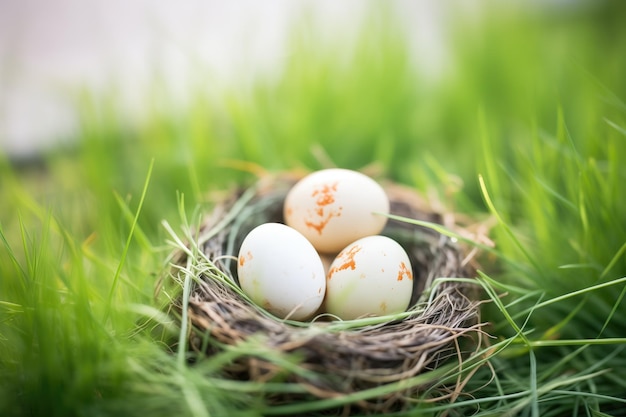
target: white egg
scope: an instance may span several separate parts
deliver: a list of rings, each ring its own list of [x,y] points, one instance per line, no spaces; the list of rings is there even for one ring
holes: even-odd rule
[[[378,316],[402,312],[407,309],[412,294],[413,282],[413,275],[409,257],[400,244],[390,238],[378,235],[365,237],[350,244],[339,253],[333,262],[327,275],[327,286],[325,304],[327,312],[336,315],[345,320],[353,319],[364,316]]]
[[[326,169],[309,174],[293,186],[286,197],[284,208],[285,223],[302,233],[314,246],[318,251],[326,253],[336,253],[350,243],[362,237],[379,234],[387,223],[387,217],[376,213],[389,214],[389,200],[384,190],[376,181],[365,175],[355,171],[344,169]]]
[[[275,223],[267,223],[256,227],[246,236],[239,251],[237,271],[239,283],[242,289],[255,303],[278,317],[296,320],[304,320],[313,314],[320,306],[324,298],[326,287],[324,268],[320,257],[310,242],[296,230],[283,224]]]

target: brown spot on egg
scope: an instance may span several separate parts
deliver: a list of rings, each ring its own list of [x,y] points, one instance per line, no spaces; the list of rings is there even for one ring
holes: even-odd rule
[[[253,256],[251,252],[249,251],[247,251],[247,253],[239,256],[239,266],[242,267],[243,267],[246,262],[253,259]]]
[[[380,306],[379,307],[381,312],[386,313],[387,309],[387,305],[385,301],[381,302]]]
[[[398,272],[397,281],[401,281],[405,278],[412,280],[413,278],[412,271],[408,268],[404,262],[400,262],[400,267]]]
[[[315,230],[321,235],[323,230],[333,217],[340,217],[343,207],[331,207],[336,202],[334,193],[337,191],[338,183],[337,181],[329,184],[320,184],[314,188],[311,197],[315,199],[315,208],[308,211],[309,218],[304,221],[306,226]]]
[[[336,181],[330,184],[321,184],[313,190],[312,197],[316,198],[316,203],[318,207],[322,207],[331,204],[335,202],[334,194],[337,190],[338,182]]]
[[[354,256],[363,248],[359,245],[353,245],[347,250],[340,252],[336,259],[336,260],[341,262],[338,265],[334,266],[329,270],[328,275],[328,279],[331,279],[333,274],[336,272],[349,269],[354,270],[356,267]]]
[[[324,229],[333,217],[340,217],[342,208],[340,206],[337,211],[322,216],[318,216],[320,219],[312,220],[305,220],[304,222],[306,226],[315,230],[321,235]]]

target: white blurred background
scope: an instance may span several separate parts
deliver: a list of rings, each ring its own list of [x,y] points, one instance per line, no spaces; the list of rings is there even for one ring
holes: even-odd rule
[[[150,0],[0,0],[0,151],[14,157],[26,157],[57,141],[73,137],[77,120],[73,98],[80,89],[98,94],[115,84],[128,115],[141,113],[143,93],[157,72],[173,90],[184,94],[187,76],[199,65],[210,69],[210,75],[217,86],[273,69],[284,58],[285,44],[293,26],[306,11],[325,27],[321,34],[334,37],[348,36],[356,27],[363,13],[377,1],[355,0],[238,0],[234,1],[188,0],[179,2]],[[433,74],[446,58],[443,26],[451,4],[432,0],[393,0],[394,11],[408,30],[414,51],[420,58],[421,67]],[[455,1],[453,7],[463,7],[468,15],[475,15],[477,1]],[[553,0],[549,3],[564,3]]]

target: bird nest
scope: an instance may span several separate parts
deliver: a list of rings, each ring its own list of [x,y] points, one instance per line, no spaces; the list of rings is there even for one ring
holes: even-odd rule
[[[269,394],[268,400],[278,405],[314,399],[327,400],[341,398],[353,399],[344,408],[361,412],[398,410],[408,406],[418,395],[442,398],[455,398],[462,389],[461,378],[450,378],[441,390],[442,365],[452,363],[457,370],[469,352],[477,348],[481,335],[477,286],[467,279],[440,279],[448,277],[472,278],[475,273],[474,263],[476,248],[462,244],[448,233],[444,235],[426,223],[444,225],[462,235],[467,229],[450,222],[451,217],[433,208],[413,190],[390,182],[381,182],[390,200],[391,217],[381,234],[393,238],[405,249],[411,261],[414,279],[412,298],[407,312],[389,317],[369,318],[343,322],[320,317],[305,323],[278,319],[253,303],[238,287],[235,257],[244,238],[254,227],[267,222],[283,222],[283,204],[287,193],[299,178],[287,174],[262,179],[253,187],[235,191],[214,208],[211,214],[197,226],[193,244],[186,243],[188,250],[179,249],[173,254],[172,263],[181,270],[189,271],[189,265],[204,259],[203,267],[195,269],[193,283],[185,296],[175,297],[171,304],[179,319],[189,326],[187,344],[191,350],[212,356],[244,345],[244,352],[224,365],[224,378],[262,382],[280,382],[285,390]],[[437,383],[441,388],[432,391]]]

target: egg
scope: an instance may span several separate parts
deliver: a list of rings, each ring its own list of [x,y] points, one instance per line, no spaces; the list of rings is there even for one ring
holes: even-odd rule
[[[389,200],[383,188],[375,181],[362,173],[345,169],[325,169],[307,175],[294,185],[287,194],[283,208],[285,223],[302,233],[314,246],[318,251],[326,253],[336,253],[351,242],[363,237],[380,233],[387,222],[387,217],[376,213],[389,214]]]
[[[412,294],[413,282],[413,274],[409,258],[407,254],[399,243],[388,237],[377,235],[363,238],[351,243],[340,252],[332,263],[327,275],[327,286],[325,303],[326,311],[345,320],[353,319],[365,316],[378,316],[402,312],[407,309]]]
[[[247,234],[242,243],[238,255],[237,271],[240,287],[255,303],[280,318],[287,318],[295,320],[305,320],[318,310],[325,296],[326,285],[325,272],[321,259],[314,247],[301,233],[292,228],[280,223],[265,223],[256,227]]]

